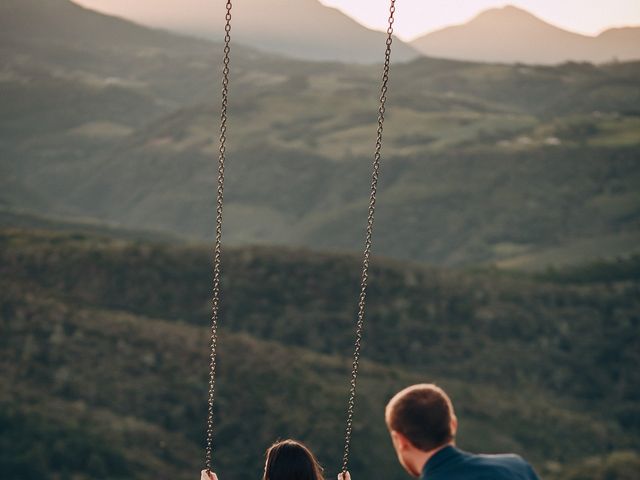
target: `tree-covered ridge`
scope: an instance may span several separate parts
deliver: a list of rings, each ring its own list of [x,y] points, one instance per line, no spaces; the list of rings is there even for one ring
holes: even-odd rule
[[[618,478],[638,460],[634,453],[600,460],[588,458],[619,450],[638,450],[638,277],[628,277],[581,285],[549,282],[491,272],[477,273],[451,272],[376,259],[372,281],[352,471],[363,477],[384,471],[386,478],[404,478],[390,447],[381,416],[383,404],[398,387],[417,381],[436,380],[451,391],[462,421],[461,446],[480,451],[515,450],[529,457],[548,478],[582,478],[580,464],[602,466],[588,471],[617,472]],[[27,463],[37,457],[34,469],[56,468],[49,439],[59,436],[60,450],[79,442],[93,446],[76,464],[59,465],[59,473],[89,475],[97,464],[106,478],[152,478],[146,471],[160,472],[161,478],[187,478],[200,468],[205,401],[210,256],[207,249],[115,240],[82,234],[4,230],[0,239],[1,315],[0,366],[7,381],[0,390],[3,407],[2,427],[13,435],[17,424],[29,419]],[[292,435],[310,441],[331,473],[340,453],[358,266],[358,258],[296,250],[256,248],[228,249],[224,261],[224,292],[219,414],[219,468],[228,478],[260,474],[260,453],[275,437]],[[4,456],[2,468],[26,468]]]

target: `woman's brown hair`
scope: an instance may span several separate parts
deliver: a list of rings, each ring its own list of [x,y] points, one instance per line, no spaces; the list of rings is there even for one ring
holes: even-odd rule
[[[274,443],[266,452],[266,462],[263,480],[324,480],[323,470],[312,452],[303,444],[294,440],[285,440]]]

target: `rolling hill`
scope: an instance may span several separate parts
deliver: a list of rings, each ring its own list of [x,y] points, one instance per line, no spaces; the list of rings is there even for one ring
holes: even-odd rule
[[[640,27],[618,28],[607,30],[595,37],[570,32],[545,22],[525,10],[511,6],[484,11],[465,24],[453,26],[429,33],[412,41],[411,45],[426,55],[435,57],[488,62],[538,64],[555,64],[571,61],[584,61],[598,63],[640,59]]]
[[[189,478],[200,468],[205,408],[209,266],[209,249],[125,241],[72,232],[58,233],[4,229],[0,238],[0,370],[5,381],[0,386],[0,470],[7,479],[65,475],[77,478]],[[375,259],[351,467],[354,476],[382,475],[393,480],[406,478],[394,457],[382,419],[383,404],[398,388],[415,381],[436,380],[451,391],[461,420],[460,445],[485,452],[510,450],[526,455],[549,480],[597,479],[600,471],[613,480],[631,480],[639,456],[637,355],[638,263],[602,266],[606,280],[593,273],[589,282],[574,284],[569,277],[540,280],[488,272],[452,272]],[[216,463],[219,472],[236,477],[259,476],[263,450],[274,438],[292,435],[310,442],[332,478],[339,460],[359,261],[353,256],[266,248],[226,250]]]
[[[386,130],[376,250],[385,255],[447,265],[496,264],[511,268],[543,269],[550,265],[629,255],[637,251],[640,204],[637,152],[640,142],[639,64],[632,62],[600,66],[572,63],[554,67],[494,65],[433,59],[419,59],[393,67]],[[4,211],[30,212],[38,215],[107,222],[118,228],[156,230],[198,241],[210,237],[217,121],[218,66],[213,55],[220,45],[151,30],[58,1],[44,15],[34,0],[14,8],[13,24],[34,28],[33,36],[7,24],[3,31],[0,130],[0,199]],[[379,67],[296,61],[240,47],[233,50],[229,164],[225,240],[237,245],[265,243],[351,250],[359,248],[375,126]],[[106,41],[110,36],[121,38],[120,43]]]

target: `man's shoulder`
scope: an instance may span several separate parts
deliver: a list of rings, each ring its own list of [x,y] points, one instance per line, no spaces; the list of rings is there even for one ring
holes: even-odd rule
[[[523,458],[519,455],[510,453],[508,454],[472,454],[467,457],[466,462],[467,466],[475,470],[479,479],[489,478],[494,479],[512,479],[533,480],[537,478],[530,464]]]
[[[522,457],[516,454],[475,454],[463,451],[453,447],[448,447],[435,454],[427,463],[423,471],[422,480],[539,480],[533,469]]]
[[[518,465],[527,464],[523,457],[517,454],[513,453],[506,453],[502,454],[471,454],[468,458],[484,463],[490,463],[505,464],[503,463]]]

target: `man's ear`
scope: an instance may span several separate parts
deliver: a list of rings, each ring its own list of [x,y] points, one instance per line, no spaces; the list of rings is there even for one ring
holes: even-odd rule
[[[450,422],[452,436],[455,437],[457,432],[458,426],[458,420],[456,416],[454,414],[451,419],[451,424]]]
[[[391,433],[392,440],[397,449],[403,451],[407,449],[412,446],[411,442],[401,433],[394,430],[392,430]]]

